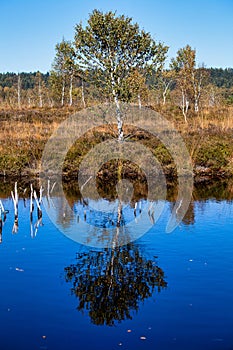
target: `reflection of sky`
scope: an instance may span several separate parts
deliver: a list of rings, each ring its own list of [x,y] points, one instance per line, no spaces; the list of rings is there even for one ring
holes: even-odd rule
[[[163,209],[165,202],[161,201],[154,202],[144,201],[137,203],[136,209],[127,204],[123,203],[122,210],[122,220],[119,230],[117,229],[118,209],[119,201],[109,202],[105,200],[100,200],[96,201],[88,199],[84,201],[78,201],[74,204],[72,210],[67,204],[64,198],[51,198],[50,202],[44,201],[45,208],[50,217],[55,224],[67,237],[80,243],[96,247],[111,247],[116,236],[118,237],[118,244],[122,245],[137,239],[147,232],[154,224],[158,219]]]
[[[221,223],[222,220],[226,220],[226,216],[229,220],[233,220],[233,201],[219,200],[218,201],[212,200],[208,200],[204,202],[198,201],[197,201],[195,206],[196,210],[195,211],[197,216],[203,217],[203,222],[210,221]]]
[[[88,200],[88,206],[83,206],[82,202],[76,202],[73,209],[76,215],[80,216],[80,219],[84,220],[84,211],[86,211],[86,219],[89,224],[95,226],[100,227],[109,228],[116,225],[117,221],[118,201],[111,202],[104,200],[93,201],[95,200]],[[143,209],[144,211],[147,207],[146,201],[142,201],[138,203],[134,215],[134,208],[130,204],[122,203],[122,218],[124,223],[126,224],[130,222],[135,219],[135,214],[138,216]]]
[[[19,202],[19,232],[15,235],[11,234],[14,218],[13,204],[11,199],[3,201],[5,208],[10,210],[3,228],[3,241],[0,247],[0,270],[1,282],[0,295],[1,299],[0,312],[1,335],[0,348],[9,350],[20,349],[48,348],[60,350],[67,348],[69,342],[69,350],[82,349],[93,350],[99,343],[102,350],[117,349],[120,343],[129,350],[144,348],[148,350],[161,349],[191,350],[202,349],[231,349],[233,342],[232,330],[233,320],[233,214],[233,202],[209,200],[205,202],[197,200],[194,204],[195,221],[191,226],[182,224],[171,234],[165,234],[166,225],[171,212],[171,203],[167,202],[164,210],[156,225],[150,229],[148,233],[135,242],[149,259],[158,255],[158,264],[163,270],[169,287],[141,304],[138,313],[133,315],[133,319],[123,322],[115,327],[97,327],[91,324],[87,313],[80,313],[76,310],[77,302],[70,292],[70,286],[63,281],[64,268],[75,262],[76,252],[83,251],[91,253],[90,249],[68,239],[56,229],[43,208],[43,220],[44,226],[40,227],[34,240],[30,238],[29,203],[25,209],[22,201]],[[141,335],[147,337],[144,342],[140,340]],[[34,223],[36,219],[36,213],[34,213]],[[132,330],[131,334],[126,332]],[[45,335],[46,339],[41,338]]]

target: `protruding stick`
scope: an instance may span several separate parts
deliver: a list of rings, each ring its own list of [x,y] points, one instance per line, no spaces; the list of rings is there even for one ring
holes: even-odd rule
[[[30,201],[30,219],[31,223],[33,219],[33,212],[34,208],[33,201],[33,191],[31,188]]]
[[[2,229],[3,225],[2,218],[2,208],[0,204],[0,243],[2,243]]]
[[[2,227],[3,225],[1,217],[0,218],[0,245],[2,242]]]
[[[136,201],[134,208],[134,216],[136,216],[137,204],[137,203]]]
[[[39,220],[42,216],[42,212],[40,204],[37,197],[36,191],[34,191],[34,198],[36,202],[38,211],[38,218]]]
[[[2,201],[0,199],[0,209],[2,212],[3,214],[5,211]]]
[[[17,233],[18,231],[18,198],[17,187],[17,183],[15,183],[15,195],[11,190],[11,195],[13,200],[14,206],[15,218],[13,227],[12,232],[13,233]]]
[[[1,200],[0,201],[0,209],[1,213],[3,216],[3,222],[7,221],[6,220],[6,214],[10,211],[6,210],[5,209]]]
[[[43,191],[44,191],[41,185],[40,189],[40,193],[39,202],[40,205],[42,203],[42,199]]]
[[[18,226],[18,195],[17,186],[17,182],[15,183],[14,194],[12,190],[11,193],[11,194],[14,205],[15,219],[15,225]]]
[[[15,182],[15,199],[18,207],[18,193],[17,186],[17,182]]]

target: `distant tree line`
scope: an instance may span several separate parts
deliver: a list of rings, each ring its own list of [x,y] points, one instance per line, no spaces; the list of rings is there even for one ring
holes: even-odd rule
[[[38,73],[42,76],[40,77],[47,87],[49,85],[48,84],[50,73],[48,72],[45,74],[38,72],[32,72],[28,73],[22,72],[21,74],[20,72],[21,82],[21,86],[23,90],[33,89],[36,85],[36,77]],[[14,73],[10,73],[8,72],[6,73],[0,73],[0,84],[1,88],[5,88],[6,87],[11,88],[15,86],[17,86],[18,78],[18,74]]]
[[[210,74],[210,83],[220,88],[232,88],[233,86],[233,68],[224,68],[226,69],[220,68],[209,68],[207,69]]]
[[[23,72],[18,74],[10,72],[4,73],[0,73],[0,105],[18,107],[18,89],[21,88],[21,105],[27,107],[40,107],[39,88],[39,84],[38,80],[41,79],[41,93],[43,96],[43,101],[42,106],[54,106],[74,104],[85,104],[82,94],[85,85],[85,94],[87,100],[98,99],[101,94],[95,87],[91,87],[90,84],[78,77],[74,77],[73,82],[72,101],[70,101],[65,90],[65,97],[62,104],[59,94],[59,85],[57,81],[53,71],[48,73],[33,72],[27,73]],[[203,69],[208,77],[209,99],[209,105],[212,106],[217,103],[226,104],[233,104],[233,68],[205,68]],[[164,70],[163,77],[158,78],[154,72],[145,81],[142,80],[142,90],[144,90],[142,96],[145,98],[149,91],[154,95],[155,101],[163,104],[165,97],[170,101],[172,93],[174,95],[177,87],[171,76],[171,70]],[[20,87],[17,85],[20,77]],[[131,77],[132,84],[134,84],[133,78]],[[68,85],[66,82],[66,89]]]
[[[209,83],[214,85],[220,88],[233,88],[233,68],[205,68],[209,75]],[[26,90],[35,88],[36,84],[36,74],[41,73],[41,78],[44,83],[46,87],[49,87],[50,76],[50,72],[45,73],[37,72],[22,72],[20,74],[21,78],[22,90]],[[0,73],[0,85],[2,89],[6,87],[10,88],[17,85],[18,77],[18,73],[8,72],[6,73]]]

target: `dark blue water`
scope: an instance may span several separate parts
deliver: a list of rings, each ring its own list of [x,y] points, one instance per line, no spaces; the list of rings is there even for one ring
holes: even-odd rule
[[[63,349],[99,349],[103,350],[116,349],[175,349],[179,350],[188,349],[233,349],[233,203],[229,200],[217,200],[213,198],[193,201],[188,218],[171,234],[166,234],[165,229],[170,213],[171,204],[167,202],[165,209],[157,224],[144,236],[126,248],[122,248],[116,253],[114,262],[118,276],[112,285],[113,294],[102,287],[112,279],[106,279],[106,267],[112,255],[110,251],[87,248],[65,237],[50,221],[43,211],[43,225],[38,227],[37,235],[33,226],[34,239],[31,236],[28,205],[25,209],[23,199],[19,203],[19,226],[18,233],[12,234],[13,218],[13,204],[11,199],[3,199],[4,206],[10,211],[3,227],[2,240],[0,247],[0,274],[1,278],[0,295],[0,349],[6,350],[21,349],[27,350],[44,349],[58,350]],[[156,267],[157,280],[153,282],[149,277]],[[134,290],[126,288],[128,283],[134,285]],[[113,296],[111,300],[107,300],[107,295]],[[98,282],[94,279],[99,274]],[[137,282],[140,287],[136,292]],[[80,295],[85,299],[83,304]]]

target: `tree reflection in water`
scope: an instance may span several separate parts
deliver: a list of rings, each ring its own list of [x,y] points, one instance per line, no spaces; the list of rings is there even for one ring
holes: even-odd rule
[[[77,310],[82,311],[87,310],[92,323],[99,325],[104,325],[111,326],[118,322],[128,319],[132,319],[132,313],[139,309],[140,302],[152,296],[153,292],[159,291],[167,286],[165,279],[163,270],[157,265],[156,258],[153,260],[147,260],[140,251],[139,247],[133,243],[114,249],[107,248],[100,251],[95,251],[80,253],[77,254],[76,263],[65,268],[65,281],[73,284],[71,290],[78,300]]]

